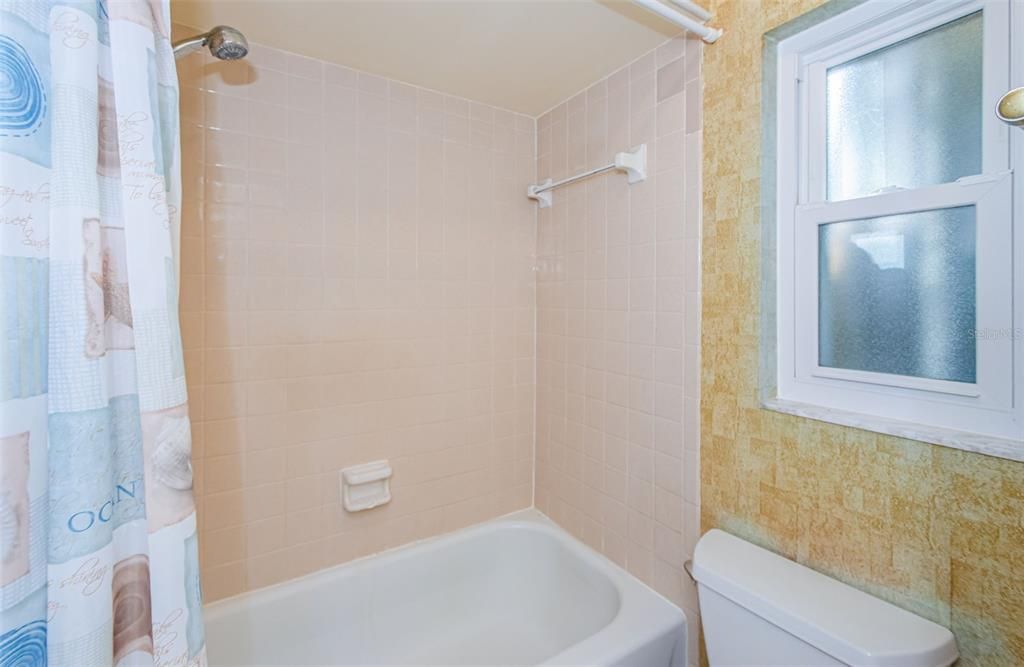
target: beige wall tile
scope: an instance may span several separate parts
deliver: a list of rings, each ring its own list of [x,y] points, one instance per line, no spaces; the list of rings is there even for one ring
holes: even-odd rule
[[[183,151],[186,155],[181,308],[192,416],[200,445],[194,449],[206,600],[214,600],[531,505],[532,501],[534,373],[535,211],[522,193],[535,176],[533,119],[256,45],[242,65],[181,67]],[[387,457],[396,465],[394,503],[354,518],[340,511],[338,468]]]
[[[685,345],[687,331],[699,332],[699,281],[687,282],[687,276],[698,271],[698,254],[688,252],[700,235],[699,225],[686,241],[686,197],[699,198],[699,170],[686,171],[687,108],[700,105],[700,88],[687,88],[687,38],[677,38],[539,118],[538,124],[538,178],[565,176],[586,164],[595,167],[614,153],[646,141],[651,157],[649,180],[629,187],[621,174],[611,174],[557,191],[553,208],[538,210],[537,411],[536,505],[573,533],[697,617],[696,599],[689,580],[682,575],[682,564],[691,554],[699,527],[685,521],[687,499],[698,502],[697,477],[686,473],[684,422],[696,433],[696,413],[685,413],[687,391],[696,403],[700,387],[688,382],[687,367],[698,368],[698,348]],[[698,444],[695,436],[688,461],[695,460]]]

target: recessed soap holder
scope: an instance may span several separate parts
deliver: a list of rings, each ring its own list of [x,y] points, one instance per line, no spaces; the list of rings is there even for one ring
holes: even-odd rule
[[[340,470],[339,479],[342,493],[343,505],[346,511],[355,512],[370,509],[387,503],[391,500],[390,485],[390,479],[392,475],[392,469],[387,459],[348,467]]]

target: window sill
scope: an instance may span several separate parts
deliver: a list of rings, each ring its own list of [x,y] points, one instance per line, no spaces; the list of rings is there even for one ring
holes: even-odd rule
[[[1024,462],[1024,440],[1000,438],[935,427],[840,410],[777,398],[762,400],[762,407],[767,410],[884,434],[1011,460]]]

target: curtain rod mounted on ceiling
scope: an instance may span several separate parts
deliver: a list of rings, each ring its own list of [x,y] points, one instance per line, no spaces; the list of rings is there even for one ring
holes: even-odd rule
[[[630,184],[645,181],[647,174],[647,144],[642,144],[630,151],[617,153],[613,163],[553,182],[550,178],[538,185],[528,185],[527,197],[538,201],[540,208],[547,208],[551,206],[553,201],[553,190],[602,173],[617,169],[626,172]]]
[[[684,29],[697,35],[706,43],[714,43],[722,35],[723,31],[704,24],[711,18],[711,14],[691,0],[670,0],[683,11],[678,11],[667,6],[658,0],[633,0],[634,3],[643,7]]]

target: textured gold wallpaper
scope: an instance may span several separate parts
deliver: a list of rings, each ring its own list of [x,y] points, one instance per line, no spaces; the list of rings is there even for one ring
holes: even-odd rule
[[[952,628],[965,665],[1024,665],[1024,464],[769,412],[758,408],[760,241],[761,78],[763,34],[822,3],[818,0],[723,0],[712,4],[716,23],[727,30],[721,41],[704,49],[704,172],[702,452],[702,530],[720,527]]]

